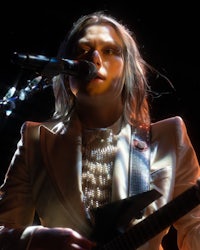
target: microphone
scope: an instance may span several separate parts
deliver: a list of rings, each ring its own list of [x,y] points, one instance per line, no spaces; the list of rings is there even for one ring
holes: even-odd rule
[[[83,78],[83,79],[88,81],[94,78],[97,74],[97,70],[95,64],[86,60],[78,60],[62,59],[58,59],[54,57],[47,57],[43,55],[30,54],[26,54],[15,52],[14,53],[12,57],[12,62],[19,65],[23,68],[32,70],[36,70],[48,75],[54,76],[60,74],[58,73],[62,73],[77,77],[78,78]]]

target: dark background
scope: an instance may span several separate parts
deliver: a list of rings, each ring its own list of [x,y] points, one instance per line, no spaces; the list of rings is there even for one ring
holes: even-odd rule
[[[19,89],[27,85],[27,81],[34,78],[36,72],[22,72],[21,68],[11,62],[11,58],[14,51],[40,54],[52,57],[56,55],[60,43],[73,22],[81,15],[86,14],[95,10],[105,10],[123,21],[135,34],[139,43],[141,52],[146,60],[170,80],[173,84],[175,91],[170,87],[168,82],[163,76],[152,80],[152,90],[165,93],[151,102],[152,122],[171,116],[178,115],[182,116],[187,126],[190,137],[199,158],[200,156],[200,148],[199,141],[200,137],[199,128],[200,123],[199,114],[199,92],[200,88],[199,75],[199,16],[197,2],[187,1],[179,3],[160,1],[121,1],[59,1],[47,2],[27,1],[27,3],[13,3],[8,1],[1,6],[0,25],[1,38],[0,81],[0,100],[4,97],[10,87],[15,85]],[[21,124],[26,120],[34,120],[39,121],[47,118],[53,111],[53,98],[51,88],[47,88],[32,95],[25,101],[19,103],[9,116],[5,115],[5,107],[1,105],[0,114],[0,136],[1,140],[0,149],[0,176],[2,180],[19,138],[19,132]]]

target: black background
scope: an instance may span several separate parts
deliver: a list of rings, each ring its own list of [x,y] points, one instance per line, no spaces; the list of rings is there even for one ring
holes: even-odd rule
[[[0,59],[0,100],[6,94],[9,88],[15,84],[18,80],[17,87],[22,88],[26,85],[28,80],[34,77],[34,72],[23,73],[20,77],[21,69],[11,62],[11,56],[14,51],[41,54],[48,56],[55,56],[57,52],[59,45],[68,30],[76,19],[82,15],[95,10],[105,10],[122,20],[135,34],[139,43],[141,52],[146,60],[168,78],[173,84],[176,90],[174,92],[164,77],[152,81],[152,87],[155,91],[170,92],[170,94],[165,94],[151,102],[152,121],[175,115],[181,115],[187,126],[189,135],[199,158],[200,156],[200,147],[199,143],[200,139],[199,127],[200,123],[199,114],[199,92],[200,88],[199,75],[199,16],[197,2],[187,1],[179,3],[165,1],[128,1],[55,1],[50,2],[40,1],[28,1],[25,3],[13,3],[8,1],[1,6],[0,25],[1,42]],[[1,140],[0,149],[0,171],[2,178],[10,160],[19,138],[19,130],[22,122],[28,119],[37,121],[45,119],[52,113],[52,103],[53,97],[50,87],[31,96],[28,100],[23,102],[14,110],[10,116],[6,116],[4,112],[4,108],[0,110],[0,136]]]

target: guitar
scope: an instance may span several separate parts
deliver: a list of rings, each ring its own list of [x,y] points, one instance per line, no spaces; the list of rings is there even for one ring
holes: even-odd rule
[[[127,230],[124,230],[124,226],[122,222],[124,218],[121,217],[117,220],[117,216],[122,212],[126,214],[125,209],[127,206],[128,212],[132,209],[135,204],[136,199],[130,197],[119,202],[115,202],[98,208],[93,209],[92,213],[94,221],[94,231],[92,237],[97,243],[97,247],[95,247],[95,250],[134,250],[136,249],[171,225],[177,220],[186,214],[200,203],[200,180],[198,180],[195,185],[185,191],[168,203],[138,223]],[[145,203],[150,203],[152,199],[154,200],[161,195],[155,191],[151,191],[151,193],[147,193],[147,195],[151,194],[151,198]],[[126,224],[131,217],[137,216],[139,211],[133,211],[134,216],[129,214],[126,219],[125,217]],[[137,208],[142,209],[146,204],[143,203],[142,205]],[[141,197],[139,197],[139,198],[141,202]]]

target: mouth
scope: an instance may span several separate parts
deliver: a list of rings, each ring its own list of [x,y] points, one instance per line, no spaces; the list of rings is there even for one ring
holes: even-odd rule
[[[97,73],[95,77],[94,78],[94,79],[105,80],[105,76],[101,75],[103,74]]]
[[[99,75],[96,75],[91,81],[91,82],[96,83],[100,83],[104,82],[104,80],[105,78]]]

